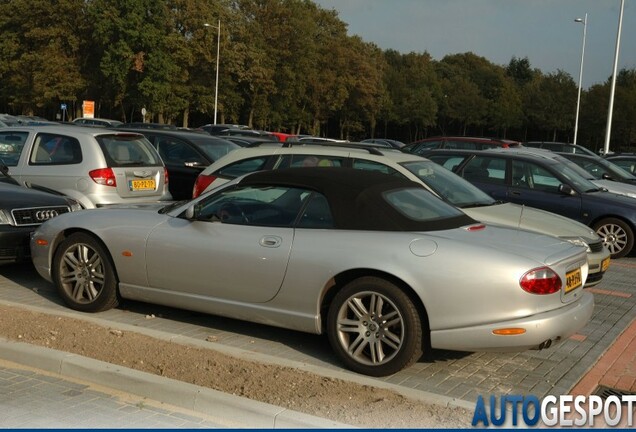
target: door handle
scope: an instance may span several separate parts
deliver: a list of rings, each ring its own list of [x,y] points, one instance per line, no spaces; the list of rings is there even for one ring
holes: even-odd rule
[[[275,248],[280,246],[282,242],[282,238],[277,236],[265,236],[260,239],[259,244],[264,247],[266,247]]]

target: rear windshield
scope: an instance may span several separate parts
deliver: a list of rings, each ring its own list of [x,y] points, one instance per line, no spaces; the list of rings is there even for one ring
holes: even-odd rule
[[[205,137],[200,138],[191,138],[192,141],[207,155],[210,160],[215,161],[226,155],[233,150],[240,148],[240,146],[230,141],[224,140],[219,139],[219,140],[214,139],[210,140]]]
[[[101,148],[110,167],[143,166],[162,166],[163,164],[157,152],[147,139],[141,135],[135,134],[115,134],[111,135],[99,135],[96,138]]]

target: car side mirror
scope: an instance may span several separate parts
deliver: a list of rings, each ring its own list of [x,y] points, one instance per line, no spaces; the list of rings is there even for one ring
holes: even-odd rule
[[[560,184],[558,189],[560,193],[561,193],[565,195],[575,195],[576,192],[574,190],[570,185],[564,184]]]
[[[612,176],[607,173],[605,173],[602,175],[602,179],[606,180],[610,180],[612,181],[614,180]]]

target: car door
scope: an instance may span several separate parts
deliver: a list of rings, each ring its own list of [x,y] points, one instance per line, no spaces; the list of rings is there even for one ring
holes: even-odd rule
[[[237,302],[264,303],[275,297],[283,281],[290,255],[294,233],[293,224],[301,205],[300,197],[286,201],[281,199],[291,189],[282,187],[243,187],[239,185],[224,189],[206,197],[197,203],[195,220],[176,218],[158,226],[149,235],[146,252],[148,281],[152,288],[184,294]]]
[[[580,221],[582,220],[581,209],[581,198],[578,193],[568,194],[560,191],[560,186],[566,183],[552,170],[533,161],[515,160],[509,160],[510,167],[506,200],[514,203],[526,205],[555,213]]]

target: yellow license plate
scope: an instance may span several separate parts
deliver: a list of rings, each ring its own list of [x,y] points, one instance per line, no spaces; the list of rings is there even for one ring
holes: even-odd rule
[[[156,187],[154,179],[146,179],[144,180],[132,180],[129,182],[130,188],[131,191],[150,190],[155,190]]]
[[[601,272],[605,272],[609,267],[610,263],[610,257],[604,259],[601,264]]]
[[[582,282],[581,269],[577,269],[566,273],[566,284],[565,293],[569,292],[581,286]]]

